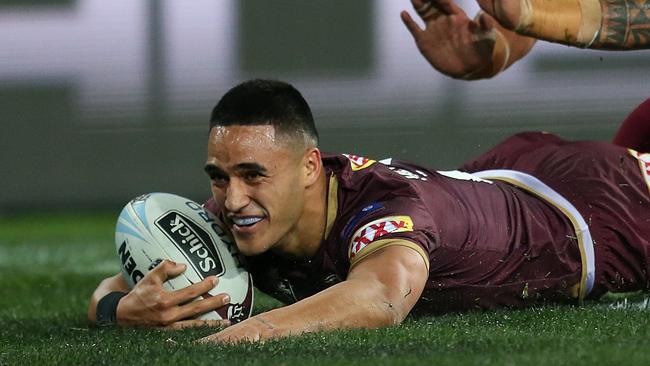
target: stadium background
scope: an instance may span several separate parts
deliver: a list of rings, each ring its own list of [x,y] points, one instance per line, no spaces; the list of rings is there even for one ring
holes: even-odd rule
[[[84,208],[118,211],[129,198],[147,191],[169,191],[200,200],[208,196],[208,182],[202,171],[209,112],[220,95],[238,82],[257,77],[282,79],[295,84],[311,105],[322,137],[322,149],[379,157],[394,156],[446,170],[483,151],[508,134],[522,130],[547,130],[569,138],[610,139],[618,124],[632,108],[650,95],[649,51],[614,53],[578,50],[551,44],[539,44],[529,57],[494,80],[468,83],[449,79],[433,71],[419,53],[399,18],[399,10],[411,8],[408,0],[356,1],[262,1],[208,0],[194,1],[0,0],[0,168],[0,214],[41,210],[72,210]],[[471,0],[459,1],[473,15],[476,7]]]

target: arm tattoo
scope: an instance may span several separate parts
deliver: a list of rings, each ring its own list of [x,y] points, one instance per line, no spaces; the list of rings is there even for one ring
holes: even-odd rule
[[[650,0],[600,0],[602,12],[602,21],[599,33],[598,38],[591,48],[627,50],[650,48]]]

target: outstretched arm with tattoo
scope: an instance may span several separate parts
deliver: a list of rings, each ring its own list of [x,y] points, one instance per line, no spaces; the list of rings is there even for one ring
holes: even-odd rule
[[[482,9],[497,19],[502,26],[519,34],[558,43],[585,48],[611,50],[630,50],[650,48],[650,0],[477,0]]]

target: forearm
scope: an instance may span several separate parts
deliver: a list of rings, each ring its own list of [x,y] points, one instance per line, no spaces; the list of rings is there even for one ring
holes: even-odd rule
[[[420,254],[407,246],[394,245],[386,247],[369,255],[353,266],[346,280],[314,295],[289,306],[260,314],[203,339],[202,342],[225,342],[256,341],[311,332],[350,328],[375,328],[399,324],[407,315],[420,297],[428,276],[428,268]]]
[[[129,290],[128,284],[125,282],[120,272],[119,273],[111,277],[104,279],[99,285],[92,295],[89,302],[88,313],[88,319],[89,323],[94,324],[96,323],[96,314],[97,302],[105,296],[111,292],[115,291],[119,291],[128,292]]]
[[[257,315],[251,321],[260,321],[267,327],[269,337],[278,337],[287,335],[347,328],[375,328],[389,326],[401,323],[408,313],[411,307],[405,305],[404,294],[398,295],[396,291],[391,291],[380,284],[369,284],[358,281],[344,281],[309,298],[288,306]]]
[[[597,39],[590,48],[599,49],[625,50],[642,49],[650,48],[650,0],[600,0],[602,18],[598,33]]]
[[[650,0],[479,0],[481,6],[507,28],[515,31],[519,34],[553,42],[579,47],[597,49],[628,50],[650,48]]]
[[[513,64],[528,54],[535,44],[537,39],[529,37],[520,35],[514,32],[508,30],[504,28],[499,28],[500,32],[507,43],[509,50],[509,56],[503,67],[504,70],[508,68]]]

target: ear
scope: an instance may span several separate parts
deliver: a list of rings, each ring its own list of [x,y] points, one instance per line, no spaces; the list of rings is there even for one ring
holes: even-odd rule
[[[309,187],[315,184],[320,176],[322,169],[322,159],[320,149],[313,147],[306,150],[303,156],[303,176],[305,184],[305,187]]]

